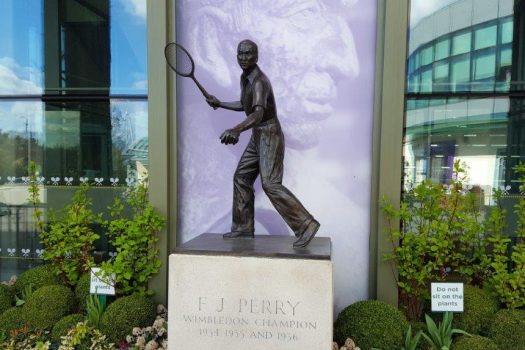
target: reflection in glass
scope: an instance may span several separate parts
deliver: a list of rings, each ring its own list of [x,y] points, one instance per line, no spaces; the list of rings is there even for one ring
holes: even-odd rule
[[[435,46],[435,60],[439,60],[448,57],[449,55],[450,40],[447,38],[437,42]]]
[[[470,31],[465,33],[461,33],[454,36],[453,35],[452,48],[452,54],[455,55],[470,52],[471,48],[471,35]]]
[[[488,27],[475,30],[474,35],[475,33],[475,42],[474,49],[481,49],[493,46],[495,46],[497,42],[497,27],[495,24]]]
[[[525,5],[524,1],[496,0],[463,0],[431,2],[424,0],[411,0],[412,14],[419,22],[410,25],[408,62],[404,151],[404,188],[427,179],[448,184],[452,175],[452,164],[458,160],[466,163],[471,185],[480,194],[483,205],[491,206],[493,189],[503,187],[511,195],[519,193],[519,187],[513,167],[521,161],[525,162],[525,100],[522,96],[525,92],[525,75],[523,51],[524,43]],[[427,47],[433,47],[436,61],[433,65],[434,71],[431,82],[426,70],[428,66],[419,67],[409,62],[425,51]],[[504,203],[508,213],[512,213],[516,196],[509,196]],[[507,227],[511,233],[516,221],[508,217]],[[421,90],[414,87],[420,74],[422,82]],[[432,85],[433,89],[423,89],[423,80],[426,86]],[[492,11],[497,4],[498,11]],[[442,19],[451,18],[451,22]]]
[[[453,91],[468,91],[470,88],[469,80],[470,82],[470,55],[465,55],[452,61],[451,76],[451,82]]]
[[[81,1],[75,0],[1,0],[0,5],[0,31],[2,35],[2,44],[0,48],[0,95],[41,95],[44,88],[46,94],[56,94],[63,92],[78,94],[147,94],[146,33],[146,0],[135,0],[132,5],[126,0]]]

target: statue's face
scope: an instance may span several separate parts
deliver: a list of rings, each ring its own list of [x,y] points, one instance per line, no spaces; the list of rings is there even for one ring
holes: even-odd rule
[[[237,56],[237,60],[240,67],[244,70],[249,70],[253,68],[256,64],[258,59],[256,50],[252,45],[245,43],[240,43],[238,47]]]

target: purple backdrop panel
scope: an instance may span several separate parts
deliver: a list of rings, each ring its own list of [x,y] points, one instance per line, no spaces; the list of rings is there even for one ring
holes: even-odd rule
[[[259,65],[272,82],[280,121],[286,138],[285,170],[283,182],[322,224],[318,236],[329,236],[333,240],[336,284],[336,311],[355,301],[368,298],[369,223],[375,34],[376,1],[337,0],[179,0],[176,5],[177,41],[184,45],[194,57],[196,67],[195,74],[208,91],[223,101],[240,100],[239,76],[242,72],[236,61],[237,43],[243,39],[253,39],[259,46]],[[237,124],[245,117],[244,113],[211,109],[190,79],[178,77],[177,90],[179,197],[179,242],[184,242],[204,232],[228,233],[231,223],[232,181],[237,162],[252,132],[244,132],[238,145],[228,146],[220,144],[219,137],[224,130]],[[257,180],[256,185],[256,234],[292,235],[291,231],[273,208]]]

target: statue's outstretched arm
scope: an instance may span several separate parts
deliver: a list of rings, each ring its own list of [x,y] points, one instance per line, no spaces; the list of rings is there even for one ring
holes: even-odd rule
[[[213,109],[222,108],[235,111],[244,111],[241,101],[223,102],[219,100],[214,96],[210,94],[210,98],[206,99],[206,101]]]

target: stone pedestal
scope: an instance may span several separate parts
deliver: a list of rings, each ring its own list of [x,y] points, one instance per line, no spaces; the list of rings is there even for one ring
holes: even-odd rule
[[[332,348],[333,316],[333,283],[330,238],[315,238],[307,248],[296,249],[292,248],[293,237],[277,236],[258,236],[254,239],[224,240],[220,234],[204,234],[178,248],[169,257],[169,350],[203,349],[228,350],[300,350],[328,350]]]

